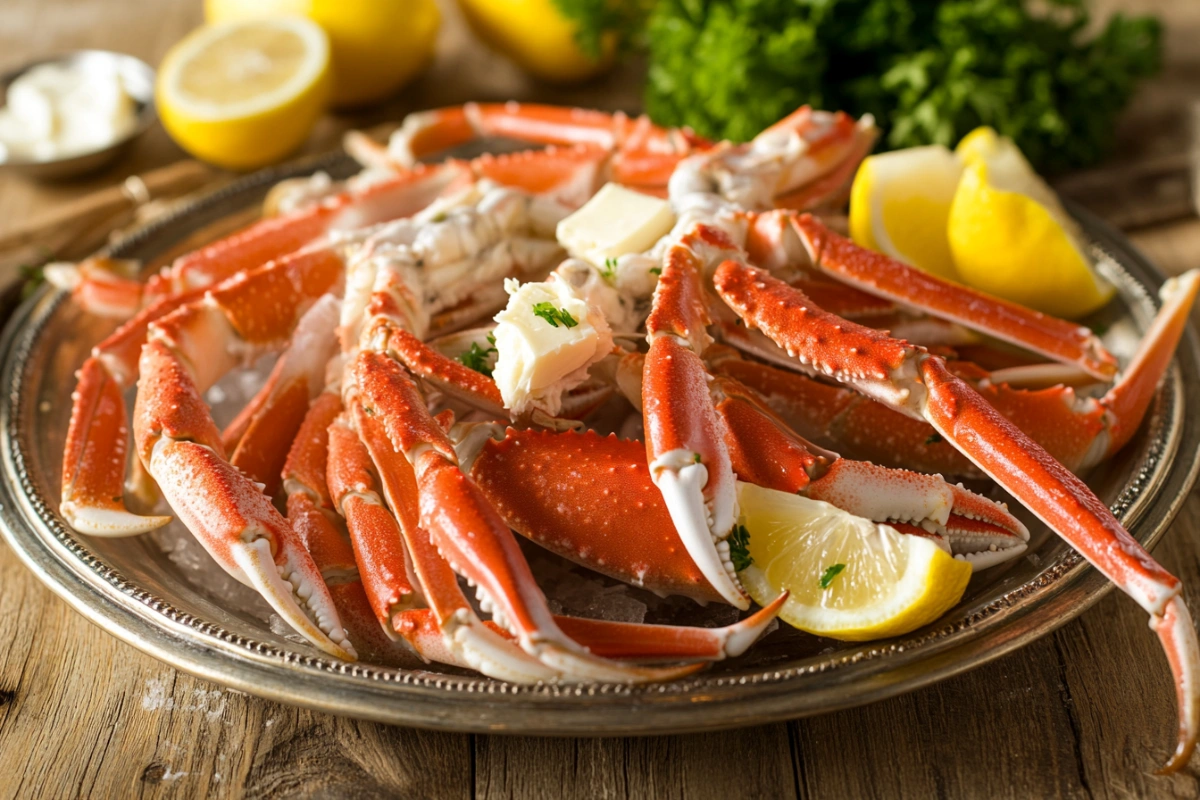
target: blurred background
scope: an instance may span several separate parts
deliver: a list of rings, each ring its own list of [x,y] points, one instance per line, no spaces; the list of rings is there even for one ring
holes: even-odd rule
[[[261,161],[336,148],[344,131],[364,128],[382,141],[391,125],[411,111],[472,100],[526,100],[649,113],[662,124],[687,124],[712,137],[744,138],[802,102],[878,116],[885,132],[881,147],[954,142],[981,123],[1014,138],[1037,168],[1053,176],[1056,187],[1125,229],[1172,222],[1193,214],[1194,124],[1200,93],[1200,54],[1192,44],[1200,28],[1200,4],[1186,0],[1062,0],[1032,4],[1017,0],[843,0],[820,4],[736,0],[631,0],[625,5],[593,0],[265,0],[158,0],[153,6],[121,0],[7,0],[0,5],[0,74],[39,59],[84,48],[131,54],[157,69],[170,50],[207,21],[300,10],[331,32],[333,68],[357,72],[353,81],[335,79],[332,98],[291,151]],[[85,175],[48,180],[0,165],[0,283],[51,258],[76,258],[95,248],[113,227],[128,223],[131,207],[166,199],[232,175],[219,167],[200,165],[156,121],[110,165]],[[151,203],[140,215],[162,208]]]

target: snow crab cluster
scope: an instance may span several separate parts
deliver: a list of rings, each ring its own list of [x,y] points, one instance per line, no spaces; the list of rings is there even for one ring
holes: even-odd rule
[[[816,498],[938,545],[981,569],[1021,554],[1029,533],[1003,506],[940,477],[989,477],[1013,495],[1147,610],[1169,658],[1179,692],[1180,732],[1172,769],[1186,763],[1197,737],[1199,649],[1177,579],[1155,563],[1075,474],[1116,453],[1136,431],[1181,334],[1200,282],[1195,273],[1167,283],[1157,320],[1124,370],[1090,330],[935,278],[853,244],[820,219],[837,205],[876,135],[872,121],[802,108],[745,144],[717,143],[622,115],[510,103],[449,108],[409,116],[386,148],[352,135],[346,145],[366,169],[345,184],[319,178],[279,187],[268,219],[182,257],[143,284],[100,259],[61,275],[88,309],[128,317],[80,369],[63,466],[61,513],[78,532],[98,536],[138,535],[168,521],[128,510],[125,500],[159,493],[225,571],[256,589],[295,630],[336,658],[404,641],[423,657],[513,681],[662,681],[747,650],[778,611],[785,597],[722,629],[610,623],[552,615],[512,531],[574,562],[651,591],[750,608],[731,553],[736,480]],[[269,350],[282,353],[261,391],[224,432],[213,421],[203,393],[228,371]],[[545,148],[427,165],[421,159],[481,137],[513,137]],[[127,390],[136,384],[132,469],[126,491]],[[475,588],[484,620],[461,591],[460,577]]]

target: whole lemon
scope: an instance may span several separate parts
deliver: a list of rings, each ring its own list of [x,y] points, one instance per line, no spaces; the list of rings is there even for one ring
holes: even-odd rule
[[[585,80],[606,71],[613,63],[617,45],[617,35],[609,33],[601,37],[599,54],[594,57],[585,53],[577,42],[578,25],[564,16],[550,0],[458,0],[459,6],[476,34],[494,49],[516,62],[522,69],[542,80],[554,83],[571,83]]]
[[[306,16],[316,22],[326,31],[331,43],[334,76],[333,105],[343,107],[362,105],[381,100],[397,92],[431,62],[441,18],[435,0],[205,0],[205,15],[208,22],[286,15]]]

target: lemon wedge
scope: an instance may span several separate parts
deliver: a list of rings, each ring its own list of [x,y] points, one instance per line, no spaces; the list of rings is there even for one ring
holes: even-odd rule
[[[329,42],[319,25],[300,17],[278,18],[208,25],[191,33],[171,49],[161,66],[156,88],[156,99],[165,128],[179,145],[200,159],[231,169],[252,169],[281,159],[302,144],[326,106],[331,84]]]
[[[1113,295],[1114,289],[1096,274],[1082,245],[1079,230],[1048,185],[1038,176],[1013,142],[986,127],[965,136],[955,151],[965,165],[947,220],[947,232],[959,278],[970,286],[1058,317],[1077,318],[1103,307]]]
[[[332,101],[337,107],[351,107],[382,100],[396,93],[426,67],[433,58],[441,16],[435,0],[205,0],[205,19],[210,23],[289,15],[305,16],[322,26],[330,40],[334,78]]]
[[[764,606],[786,589],[791,593],[779,617],[797,628],[817,635],[852,641],[863,641],[903,634],[934,621],[959,601],[972,574],[971,565],[944,552],[932,539],[902,534],[893,529],[850,514],[831,504],[739,482],[739,500],[751,564],[739,573],[743,584],[754,600]]]
[[[946,230],[946,223],[962,169],[960,160],[944,146],[933,145],[906,149],[870,156],[859,166],[851,190],[849,222],[851,236],[858,244],[885,254],[943,278],[954,280],[957,276]]]

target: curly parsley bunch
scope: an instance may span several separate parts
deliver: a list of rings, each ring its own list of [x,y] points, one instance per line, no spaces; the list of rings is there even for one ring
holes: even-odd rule
[[[886,134],[885,145],[894,148],[933,143],[951,145],[972,128],[986,124],[1013,138],[1038,168],[1052,169],[1089,164],[1101,157],[1111,144],[1115,116],[1128,102],[1138,81],[1157,72],[1161,63],[1161,30],[1156,18],[1114,16],[1095,37],[1084,35],[1090,19],[1083,0],[1046,0],[1038,13],[1024,0],[659,0],[647,26],[650,63],[645,107],[655,120],[665,125],[687,125],[710,137],[745,140],[802,104],[875,114]]]

